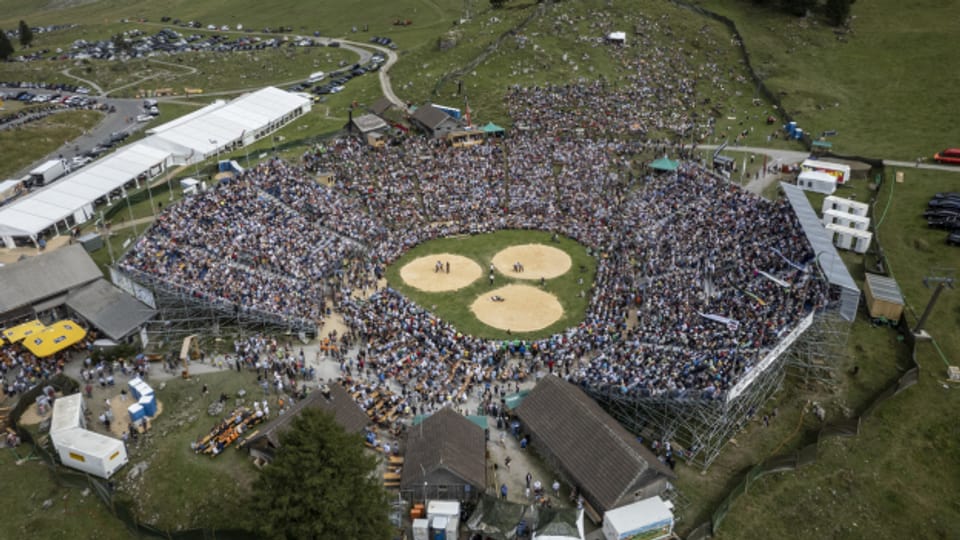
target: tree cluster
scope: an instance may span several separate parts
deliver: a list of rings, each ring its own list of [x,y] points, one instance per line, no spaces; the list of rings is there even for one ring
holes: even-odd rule
[[[28,48],[33,42],[34,36],[32,30],[24,20],[20,20],[18,28],[18,38],[21,48]],[[15,53],[15,48],[4,30],[0,29],[0,61],[6,61]]]
[[[811,13],[822,13],[832,26],[844,26],[849,18],[851,7],[855,0],[824,0],[821,4],[821,0],[752,0],[754,4],[776,7],[790,14],[801,17],[806,16]]]
[[[281,435],[281,444],[272,463],[265,468],[255,483],[253,495],[247,507],[248,530],[255,531],[260,538],[280,540],[289,539],[358,539],[385,540],[391,537],[392,529],[388,517],[389,507],[386,493],[375,476],[376,459],[365,452],[362,437],[345,432],[328,412],[315,408],[306,408],[295,418],[290,428]]]

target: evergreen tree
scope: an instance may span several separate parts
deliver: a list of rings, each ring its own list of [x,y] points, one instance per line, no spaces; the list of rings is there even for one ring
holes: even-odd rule
[[[0,28],[0,60],[5,61],[13,54],[14,48],[8,37],[4,31]]]
[[[313,408],[304,410],[293,422],[291,428],[281,435],[281,447],[272,463],[263,470],[254,485],[253,496],[248,504],[249,528],[267,539],[333,538],[342,539],[389,539],[392,531],[388,517],[389,508],[386,494],[374,474],[376,466],[375,458],[365,453],[362,437],[346,433],[327,412]]]
[[[851,0],[827,0],[825,6],[825,13],[831,25],[836,26],[841,26],[845,24],[849,17],[852,3]]]
[[[33,41],[33,33],[31,28],[27,24],[24,20],[19,20],[19,41],[21,46],[25,48],[30,46]]]

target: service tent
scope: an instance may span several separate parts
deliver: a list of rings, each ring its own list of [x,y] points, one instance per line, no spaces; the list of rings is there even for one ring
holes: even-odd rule
[[[84,222],[92,217],[94,204],[100,197],[108,197],[110,193],[142,175],[152,176],[150,172],[159,173],[170,161],[171,153],[140,142],[119,150],[62,179],[0,209],[0,236],[13,237],[33,236],[72,216],[76,222]]]
[[[583,517],[583,510],[552,508],[543,508],[538,510],[535,529],[532,538],[536,540],[583,540],[584,536]]]
[[[34,334],[23,341],[23,345],[38,358],[46,358],[79,342],[86,336],[86,330],[73,321],[69,320],[63,320],[55,323]]]
[[[480,500],[475,510],[466,523],[469,531],[481,533],[484,537],[496,540],[512,540],[517,538],[517,526],[523,521],[529,531],[532,526],[531,519],[535,514],[533,507],[484,495]]]
[[[673,161],[666,157],[662,157],[654,161],[650,164],[650,168],[655,170],[666,171],[672,172],[677,170],[679,166],[679,161]]]
[[[84,404],[82,396],[79,392],[74,394],[60,397],[54,400],[53,407],[53,413],[51,418],[50,431],[51,438],[55,446],[60,444],[59,434],[73,429],[85,427],[84,416]]]
[[[505,132],[504,128],[492,122],[488,122],[482,129],[486,134],[491,135],[495,134],[499,135]]]
[[[38,320],[35,319],[15,326],[3,331],[3,337],[10,343],[16,343],[32,335],[32,334],[40,332],[46,326]]]

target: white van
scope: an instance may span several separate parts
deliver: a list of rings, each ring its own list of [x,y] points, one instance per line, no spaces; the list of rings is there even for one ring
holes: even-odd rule
[[[321,71],[322,72],[315,72],[311,74],[307,81],[309,83],[315,83],[321,81],[325,78],[325,73]]]

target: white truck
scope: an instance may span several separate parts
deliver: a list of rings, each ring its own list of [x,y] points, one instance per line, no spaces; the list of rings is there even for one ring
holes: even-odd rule
[[[665,501],[659,497],[653,497],[607,511],[604,515],[602,528],[604,540],[659,540],[669,538],[672,534],[674,525],[673,506],[669,501]]]
[[[65,161],[60,159],[53,159],[42,164],[29,172],[31,185],[36,186],[43,186],[61,177],[69,171],[69,169]]]

